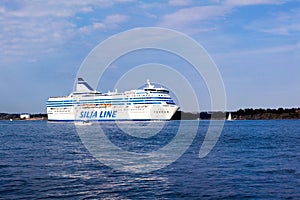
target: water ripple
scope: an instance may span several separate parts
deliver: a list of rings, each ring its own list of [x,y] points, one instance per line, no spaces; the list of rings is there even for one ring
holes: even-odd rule
[[[300,120],[277,121],[234,121],[226,123],[220,139],[215,147],[209,155],[202,159],[198,159],[198,153],[209,123],[201,121],[196,138],[193,143],[183,156],[168,167],[151,173],[143,174],[133,174],[116,171],[104,165],[91,156],[80,140],[73,124],[48,123],[43,121],[37,122],[0,121],[0,199],[50,199],[54,198],[73,199],[221,199],[300,199],[300,134]],[[114,132],[109,136],[118,146],[127,150],[145,152],[157,149],[169,142],[174,136],[171,130],[177,130],[177,122],[172,121],[167,123],[159,134],[150,138],[139,139],[117,132],[118,128],[109,123],[109,130]],[[190,126],[192,122],[183,122]]]

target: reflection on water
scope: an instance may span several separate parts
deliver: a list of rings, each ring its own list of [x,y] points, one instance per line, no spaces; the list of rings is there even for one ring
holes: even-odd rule
[[[115,122],[117,126],[122,132],[134,137],[141,138],[147,138],[155,136],[157,134],[165,127],[166,121],[153,121],[139,122],[131,121],[133,122],[122,121],[119,121]]]
[[[160,132],[154,136],[146,138],[142,137],[142,138],[133,137],[117,127],[115,123],[97,125],[90,127],[77,127],[77,132],[83,144],[94,157],[104,164],[117,170],[136,173],[145,173],[160,169],[176,161],[189,147],[192,143],[197,132],[198,127],[198,123],[192,122],[187,122],[178,121],[174,122],[166,122],[165,126],[161,128]],[[140,127],[145,126],[144,133],[151,132],[152,130],[157,128],[157,124],[162,125],[158,122],[128,122],[128,127],[132,129],[140,129]]]

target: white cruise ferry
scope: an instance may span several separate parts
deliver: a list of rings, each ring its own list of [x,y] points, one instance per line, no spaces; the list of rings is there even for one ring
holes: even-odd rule
[[[160,87],[156,87],[149,82],[149,79],[145,88],[127,91],[122,93],[114,92],[103,93],[96,91],[85,81],[79,77],[76,86],[76,91],[72,92],[69,96],[57,97],[50,97],[47,102],[47,112],[49,121],[94,121],[117,120],[169,120],[179,108],[169,95],[169,91],[167,89]]]

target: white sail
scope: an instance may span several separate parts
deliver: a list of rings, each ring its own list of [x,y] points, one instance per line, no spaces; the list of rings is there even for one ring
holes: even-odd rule
[[[228,121],[232,120],[232,116],[230,112],[227,119]]]

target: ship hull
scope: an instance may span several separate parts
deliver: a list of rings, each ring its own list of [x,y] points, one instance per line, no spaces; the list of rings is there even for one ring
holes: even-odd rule
[[[112,106],[108,108],[68,108],[68,113],[64,108],[63,112],[55,112],[48,111],[48,120],[51,121],[116,121],[120,120],[124,121],[129,120],[127,121],[136,120],[140,121],[151,120],[170,120],[179,107],[175,105],[140,105],[138,106],[129,106],[125,107],[121,106]]]

